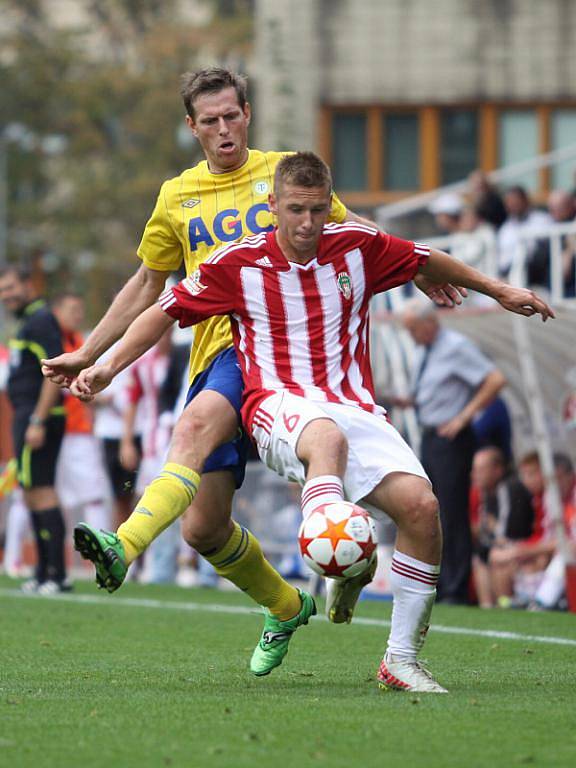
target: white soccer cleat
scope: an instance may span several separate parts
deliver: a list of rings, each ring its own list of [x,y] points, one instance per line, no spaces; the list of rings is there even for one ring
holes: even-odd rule
[[[383,690],[400,690],[418,693],[448,693],[448,691],[435,681],[431,674],[417,661],[409,661],[405,659],[395,659],[392,655],[387,653],[382,660],[377,676],[379,688]]]
[[[21,591],[26,594],[37,594],[40,584],[40,583],[36,578],[32,578],[23,582],[20,587]]]
[[[326,613],[330,622],[335,623],[351,623],[355,607],[363,588],[373,580],[377,565],[377,561],[375,557],[369,569],[364,573],[352,578],[340,580],[330,579],[326,579]]]
[[[38,586],[37,594],[43,596],[50,596],[73,591],[73,585],[68,581],[59,582],[52,580],[47,580]]]

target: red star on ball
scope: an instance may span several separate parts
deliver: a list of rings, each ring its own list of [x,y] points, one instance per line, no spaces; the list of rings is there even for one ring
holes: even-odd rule
[[[353,537],[351,536],[344,530],[349,518],[347,518],[338,523],[334,523],[326,517],[327,527],[325,531],[319,534],[317,538],[330,538],[334,551],[339,541],[344,540],[353,540]]]

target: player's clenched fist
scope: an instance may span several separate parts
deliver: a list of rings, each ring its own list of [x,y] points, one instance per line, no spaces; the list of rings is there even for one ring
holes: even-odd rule
[[[85,402],[93,400],[94,396],[108,386],[113,378],[114,374],[110,366],[101,364],[99,365],[94,365],[81,371],[75,379],[70,383],[70,390],[73,395]]]
[[[83,369],[87,369],[92,361],[88,359],[78,350],[77,351],[66,353],[53,358],[41,360],[42,372],[45,378],[49,379],[55,384],[61,387],[69,387],[72,381]]]

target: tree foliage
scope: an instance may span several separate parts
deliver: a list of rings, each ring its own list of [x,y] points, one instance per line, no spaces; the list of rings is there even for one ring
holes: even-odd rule
[[[198,20],[179,16],[182,4],[173,0],[79,0],[73,5],[82,12],[67,24],[53,14],[67,4],[27,0],[1,0],[8,19],[1,36],[0,75],[0,130],[20,126],[19,141],[6,141],[8,161],[9,221],[8,255],[11,260],[31,259],[36,254],[61,288],[63,280],[88,293],[93,316],[98,316],[114,293],[136,266],[134,252],[162,181],[200,159],[198,146],[180,146],[176,135],[185,115],[179,95],[179,75],[184,71],[222,61],[242,69],[252,42],[251,2],[227,3],[226,15],[222,15],[222,2],[197,0]]]

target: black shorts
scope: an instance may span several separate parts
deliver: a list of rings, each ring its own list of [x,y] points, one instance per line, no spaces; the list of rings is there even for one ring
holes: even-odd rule
[[[55,487],[56,466],[65,429],[65,415],[50,416],[45,423],[45,441],[43,446],[36,450],[31,450],[25,443],[25,434],[29,424],[30,411],[22,412],[17,411],[14,416],[12,428],[14,449],[18,467],[18,480],[21,486],[25,490],[41,487]]]
[[[120,445],[120,439],[109,439],[105,438],[103,441],[105,462],[112,487],[114,497],[117,499],[128,498],[134,491],[137,474],[137,471],[128,471],[121,465],[119,457]],[[134,441],[141,456],[141,441],[138,436]]]

